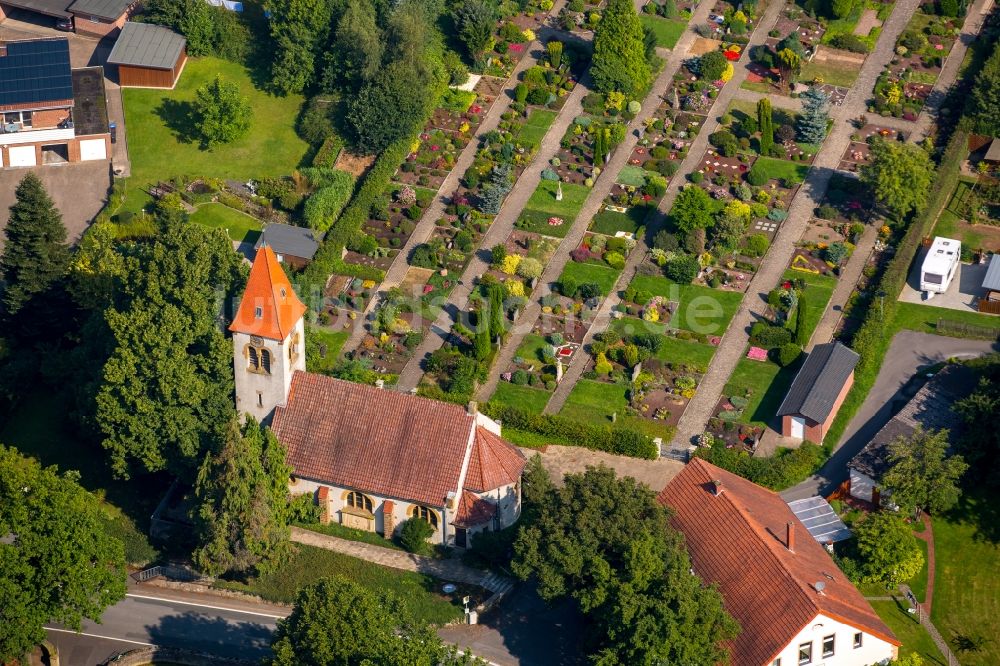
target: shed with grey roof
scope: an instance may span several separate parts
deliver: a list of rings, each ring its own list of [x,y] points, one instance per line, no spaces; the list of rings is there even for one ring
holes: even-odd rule
[[[126,14],[135,2],[132,0],[76,0],[68,6],[68,11],[78,16],[85,17],[93,17],[113,21]]]
[[[278,223],[272,223],[265,227],[254,248],[258,249],[264,244],[270,247],[276,254],[279,260],[295,268],[301,268],[310,262],[317,252],[319,244],[312,230],[296,226]]]
[[[153,24],[126,22],[108,58],[108,63],[118,66],[119,84],[124,87],[173,88],[186,62],[186,38],[165,27]]]
[[[815,345],[802,365],[777,413],[782,420],[782,436],[821,442],[853,383],[854,370],[859,360],[859,355],[839,342]]]
[[[994,254],[992,256],[982,283],[982,287],[986,292],[985,299],[989,301],[1000,301],[1000,254]]]

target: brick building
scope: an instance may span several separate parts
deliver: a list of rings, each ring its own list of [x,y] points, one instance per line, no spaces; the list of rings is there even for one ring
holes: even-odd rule
[[[781,434],[786,437],[808,440],[817,443],[821,443],[853,384],[854,370],[860,357],[852,350],[838,342],[815,345],[802,365],[777,413],[781,420]]]

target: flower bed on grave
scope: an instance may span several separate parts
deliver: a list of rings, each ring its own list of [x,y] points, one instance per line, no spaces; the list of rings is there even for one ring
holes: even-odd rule
[[[560,148],[555,157],[550,160],[549,166],[543,174],[543,178],[579,185],[591,186],[599,171],[616,146],[624,139],[625,129],[624,125],[615,122],[609,123],[585,115],[577,118],[567,130],[560,142]]]
[[[537,27],[525,27],[518,24],[517,15],[506,17],[502,20],[489,49],[473,66],[473,70],[487,75],[505,79],[510,77],[520,60],[527,55],[529,45],[536,37],[535,31]]]
[[[655,208],[657,199],[638,188],[615,184],[590,223],[588,230],[610,236],[621,235],[638,239],[640,231],[645,223],[651,211]]]
[[[373,202],[369,219],[363,224],[363,231],[374,239],[378,246],[367,252],[372,256],[383,256],[392,257],[405,245],[428,206],[432,203],[435,194],[433,190],[396,183],[390,183],[384,194]]]
[[[581,348],[579,344],[566,342],[561,333],[556,332],[544,337],[532,333],[525,336],[509,367],[500,375],[500,379],[518,386],[525,386],[550,392],[554,391],[561,378],[561,372],[565,370],[574,355]]]
[[[699,446],[712,446],[714,442],[722,442],[726,448],[740,449],[752,454],[755,450],[763,433],[763,428],[738,422],[743,415],[749,401],[747,397],[734,395],[722,398],[716,408],[716,415],[709,420],[706,434],[711,435],[714,441],[709,442],[704,434],[699,442]]]
[[[436,129],[456,133],[466,136],[473,136],[495,97],[486,98],[474,92],[460,90],[453,88],[448,88],[442,97],[441,106],[435,110],[425,128]]]
[[[422,330],[425,326],[419,300],[414,299],[397,290],[390,290],[375,308],[371,321],[367,325],[368,331],[352,357],[371,364],[372,369],[379,373],[396,375],[402,370],[423,338]]]
[[[877,124],[866,124],[851,136],[851,143],[845,151],[838,169],[857,173],[862,165],[870,164],[870,144],[878,138],[889,140],[905,141],[910,133],[897,130],[892,128],[882,127]]]
[[[537,280],[559,245],[556,241],[538,234],[515,229],[502,244],[490,249],[491,255],[491,264],[486,274],[500,282],[516,279],[522,283],[522,292],[525,296],[529,295],[537,285]]]
[[[600,21],[605,0],[570,0],[558,14],[558,25],[564,30],[579,33],[591,33]]]
[[[759,13],[763,11],[763,1],[758,7],[756,2],[731,3],[726,0],[716,0],[710,14],[710,25],[714,26],[719,37],[742,45],[748,43],[752,32],[756,24]]]
[[[422,132],[411,148],[411,152],[400,167],[394,179],[405,184],[418,185],[437,190],[443,182],[454,165],[459,154],[469,142],[470,135],[436,130]]]
[[[516,102],[558,111],[565,103],[566,98],[576,85],[579,78],[586,69],[589,59],[587,54],[574,46],[558,40],[551,40],[546,45],[544,53],[538,64],[529,68],[520,74],[521,82],[515,87],[514,94]]]
[[[409,261],[410,265],[433,270],[437,272],[445,271],[444,275],[457,279],[467,265],[492,221],[492,217],[471,209],[461,209],[460,214],[447,214],[436,222],[434,229],[428,241],[415,247]]]
[[[705,115],[709,114],[721,87],[714,82],[702,80],[691,68],[691,61],[686,61],[674,76],[668,91],[664,96],[665,99],[679,102],[679,110],[694,114]]]
[[[324,291],[324,307],[319,316],[320,324],[325,325],[335,321],[340,329],[350,331],[362,320],[361,315],[367,307],[375,293],[376,283],[371,280],[364,280],[360,278],[345,276],[332,276],[328,282]]]
[[[814,160],[819,146],[797,142],[795,129],[799,115],[784,109],[772,107],[772,120],[771,145],[767,156],[790,161],[811,164]],[[717,136],[719,131],[726,131],[734,137],[741,152],[760,155],[762,146],[761,141],[762,135],[756,110],[748,109],[745,104],[733,103],[722,117],[721,129],[712,135]]]

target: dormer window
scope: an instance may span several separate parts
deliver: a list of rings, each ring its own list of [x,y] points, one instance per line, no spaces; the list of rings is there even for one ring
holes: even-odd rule
[[[257,319],[262,319],[263,317],[263,308],[260,306],[256,306],[254,312],[256,320]]]

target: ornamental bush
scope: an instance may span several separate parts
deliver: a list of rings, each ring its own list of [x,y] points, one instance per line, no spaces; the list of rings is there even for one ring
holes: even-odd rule
[[[665,275],[670,279],[680,284],[690,284],[697,277],[700,267],[697,258],[691,255],[681,255],[669,261],[664,268]]]
[[[770,242],[767,236],[761,233],[753,234],[747,238],[744,253],[751,257],[760,257],[765,255],[770,246]]]
[[[759,187],[764,185],[769,181],[770,177],[765,168],[757,165],[760,163],[755,163],[746,176],[747,182],[751,185]]]
[[[354,191],[355,179],[353,175],[344,171],[323,169],[325,182],[329,183],[318,190],[307,199],[304,206],[303,213],[307,225],[312,229],[319,231],[326,231],[336,222],[344,208],[350,199]]]
[[[768,349],[782,346],[790,342],[792,337],[791,331],[781,326],[776,326],[767,322],[759,321],[751,325],[750,342],[752,345]]]
[[[787,367],[796,361],[802,355],[802,348],[793,342],[788,342],[773,350],[773,357],[775,362],[782,367]]]
[[[434,530],[430,523],[420,518],[412,517],[402,523],[399,534],[399,542],[401,546],[409,552],[421,554],[429,551],[429,544],[426,540],[433,535]]]

